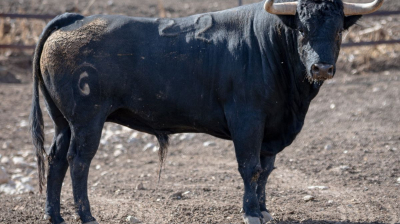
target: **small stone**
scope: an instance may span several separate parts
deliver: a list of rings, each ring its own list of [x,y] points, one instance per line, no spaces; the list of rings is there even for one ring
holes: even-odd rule
[[[127,141],[129,143],[133,143],[138,141],[140,139],[136,138],[138,137],[138,132],[136,132],[132,133],[132,134]]]
[[[159,147],[158,146],[154,146],[152,150],[154,152],[158,152],[159,151]]]
[[[95,169],[97,170],[101,169],[101,165],[96,165]]]
[[[324,146],[324,149],[327,150],[331,150],[332,149],[332,145],[328,144]]]
[[[171,195],[170,196],[169,198],[171,199],[178,200],[182,199],[183,195],[183,192],[179,192],[175,193]]]
[[[307,202],[310,201],[312,201],[316,198],[314,196],[308,195],[304,197],[303,200]]]
[[[29,123],[25,120],[22,120],[19,125],[21,127],[27,127]]]
[[[78,214],[74,214],[73,216],[72,214],[73,219],[76,221],[80,221],[80,216]]]
[[[15,184],[13,183],[6,183],[8,184],[4,184],[0,185],[0,192],[1,192],[7,195],[12,195],[16,193],[16,191]]]
[[[17,169],[10,171],[10,173],[19,174],[17,173],[22,173],[23,172],[22,169],[17,168]]]
[[[13,163],[17,166],[22,168],[30,166],[29,165],[29,164],[25,162],[23,157],[16,157],[12,158]]]
[[[143,149],[143,151],[145,151],[151,148],[155,147],[156,146],[152,143],[147,143]]]
[[[328,204],[332,204],[333,202],[333,200],[329,200],[328,203]]]
[[[22,178],[23,176],[24,178],[24,175],[20,173],[15,173],[17,174],[13,174],[11,177],[12,180],[18,180]]]
[[[29,183],[31,180],[31,178],[29,177],[23,177],[20,179],[23,184]]]
[[[144,183],[139,183],[136,187],[135,189],[138,190],[145,190],[145,188],[143,184]]]
[[[45,221],[50,221],[51,219],[51,217],[47,214],[45,214],[43,218]]]
[[[179,140],[183,140],[181,141],[186,140],[190,140],[194,138],[195,136],[195,134],[191,133],[183,133],[185,134],[181,134],[179,138]]]
[[[103,145],[108,145],[108,141],[106,139],[102,138],[100,141],[100,144]]]
[[[22,194],[20,193],[34,192],[34,188],[30,185],[29,184],[25,184],[19,181],[15,181],[16,185],[15,186],[17,193],[18,193]]]
[[[9,158],[5,156],[1,158],[0,163],[3,164],[8,164],[9,162]]]
[[[11,146],[10,142],[4,142],[2,145],[2,149],[6,149],[9,148],[10,144]]]
[[[204,187],[203,190],[203,191],[208,192],[212,190],[208,187]],[[239,188],[237,189],[240,189],[240,185]]]
[[[330,188],[326,186],[325,186],[309,186],[308,189],[314,190],[312,189],[326,190]]]
[[[1,167],[0,170],[0,185],[3,184],[10,182],[8,181],[10,180],[8,175],[3,167]]]
[[[126,219],[127,222],[132,223],[140,223],[140,222],[137,218],[132,216],[128,216]]]
[[[117,149],[118,150],[115,150],[113,154],[115,156],[113,157],[117,157],[121,155],[122,153],[122,151]]]
[[[338,167],[342,170],[348,170],[351,168],[348,166],[345,165]]]
[[[117,149],[121,149],[120,150],[124,149],[124,146],[122,144],[118,144],[114,147]]]
[[[331,104],[330,107],[332,109],[333,109],[337,106],[335,104]]]
[[[400,185],[400,176],[397,180],[397,184],[398,182]]]
[[[206,147],[212,146],[216,146],[216,143],[212,141],[207,141],[203,143],[203,146]]]
[[[21,156],[24,158],[26,158],[32,155],[33,155],[33,151],[27,151],[29,150],[22,152]]]

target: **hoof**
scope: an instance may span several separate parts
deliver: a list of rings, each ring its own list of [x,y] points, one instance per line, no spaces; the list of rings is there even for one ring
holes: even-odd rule
[[[273,220],[273,218],[268,212],[264,211],[260,213],[263,215],[263,223],[266,223]]]
[[[45,221],[51,221],[51,219],[50,215],[46,214],[45,214],[43,218]]]
[[[92,222],[83,223],[86,224],[100,224],[96,221],[90,221]]]
[[[243,219],[245,224],[262,224],[259,217],[254,217],[243,215]]]

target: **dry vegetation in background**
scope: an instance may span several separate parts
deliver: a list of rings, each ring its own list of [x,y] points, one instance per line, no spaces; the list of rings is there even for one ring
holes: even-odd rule
[[[123,14],[133,16],[155,17],[159,16],[174,17],[185,16],[197,13],[220,10],[236,6],[237,0],[230,0],[210,1],[208,3],[190,0],[180,0],[181,4],[173,4],[173,1],[165,0],[148,0],[144,2],[134,1],[93,0],[76,1],[78,0],[64,2],[60,4],[54,4],[54,2],[49,0],[34,0],[30,1],[24,0],[4,0],[0,5],[0,12],[7,13],[59,14],[66,12],[77,12],[85,15],[98,14]],[[390,45],[383,45],[343,48],[339,60],[338,69],[347,73],[354,74],[362,74],[366,72],[373,72],[388,71],[400,68],[399,58],[400,54],[400,44],[392,44]],[[345,33],[344,42],[355,42],[368,41],[391,40],[400,39],[400,16],[389,16],[385,17],[364,17],[357,25],[352,27],[349,32]],[[20,19],[0,18],[0,44],[10,44],[33,45],[38,41],[38,38],[47,21],[29,19]],[[18,50],[0,49],[0,71],[4,74],[7,69],[7,75],[2,74],[4,80],[11,82],[16,81],[25,82],[30,80],[29,77],[30,58],[33,51],[29,50],[22,51]],[[397,0],[387,0],[382,10],[389,10],[400,9]],[[258,1],[256,0],[248,0],[243,2],[246,4]],[[366,0],[351,1],[354,2],[366,2]]]

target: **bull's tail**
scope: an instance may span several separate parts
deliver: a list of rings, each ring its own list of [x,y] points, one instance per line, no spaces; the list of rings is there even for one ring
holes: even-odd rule
[[[41,35],[38,43],[35,50],[33,62],[33,94],[31,110],[30,115],[30,130],[32,138],[32,141],[36,149],[36,153],[38,169],[39,183],[39,190],[42,194],[42,189],[44,185],[45,181],[45,169],[44,156],[45,152],[44,145],[44,132],[43,117],[42,112],[40,107],[39,96],[39,84],[42,88],[46,88],[45,87],[42,81],[42,75],[40,69],[40,59],[43,49],[43,47],[47,39],[51,34],[54,31],[60,28],[71,24],[76,21],[84,18],[82,15],[68,13],[58,16],[48,23]]]
[[[159,171],[158,176],[159,174],[159,180],[160,182],[161,173],[164,162],[167,155],[169,142],[168,139],[168,135],[164,134],[156,134],[157,139],[159,143],[159,149],[158,153],[159,157]]]
[[[39,85],[39,80],[38,76],[34,75],[33,79],[33,94],[31,110],[30,117],[30,129],[33,143],[36,149],[37,164],[38,168],[39,180],[39,190],[41,194],[45,179],[44,176],[45,170],[44,159],[44,155],[45,151],[43,146],[44,144],[43,118],[42,113],[40,106],[39,99],[39,90],[38,83]]]

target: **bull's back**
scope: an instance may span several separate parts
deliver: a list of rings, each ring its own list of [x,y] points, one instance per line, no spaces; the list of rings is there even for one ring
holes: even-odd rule
[[[204,76],[208,71],[204,70],[205,63],[193,47],[208,44],[202,41],[187,43],[186,38],[192,34],[188,33],[176,38],[162,35],[160,31],[160,22],[155,19],[147,19],[118,16],[91,16],[56,31],[46,41],[41,58],[41,69],[45,83],[60,108],[65,114],[73,116],[80,108],[85,111],[94,109],[90,106],[98,105],[106,101],[116,109],[121,108],[130,110],[132,115],[137,115],[152,123],[162,122],[167,126],[176,126],[183,130],[185,126],[191,127],[196,121],[199,128],[213,122],[224,120],[224,115],[218,95],[215,91],[220,83],[211,73],[208,78]],[[83,106],[80,102],[86,102]]]

